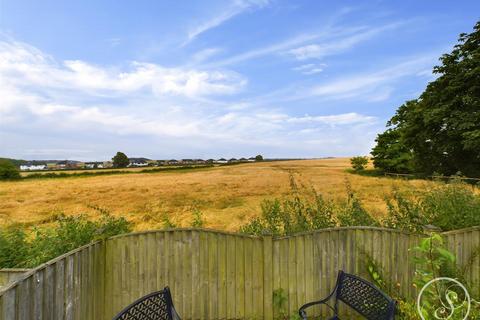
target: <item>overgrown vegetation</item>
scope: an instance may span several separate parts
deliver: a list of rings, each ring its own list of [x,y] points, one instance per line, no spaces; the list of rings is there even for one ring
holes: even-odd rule
[[[282,288],[280,288],[273,291],[273,306],[275,317],[275,319],[280,320],[301,320],[301,317],[296,313],[289,315],[288,312],[288,299],[287,292]]]
[[[264,234],[279,235],[284,235],[339,226],[380,226],[412,232],[423,232],[425,225],[432,225],[445,231],[480,225],[480,197],[469,184],[462,183],[459,179],[453,180],[448,183],[439,183],[420,194],[412,194],[393,189],[392,194],[385,197],[385,201],[387,208],[387,214],[385,218],[379,220],[374,218],[366,209],[347,181],[346,182],[346,198],[340,201],[328,199],[316,192],[314,188],[298,187],[292,175],[291,180],[291,194],[281,199],[265,200],[261,206],[261,216],[252,220],[240,228],[241,232],[258,235]]]
[[[472,257],[465,266],[456,266],[456,257],[446,248],[441,235],[435,234],[423,239],[417,247],[413,248],[412,252],[413,260],[416,266],[416,270],[412,285],[417,289],[417,293],[432,280],[442,277],[446,277],[455,279],[464,285],[471,296],[472,300],[470,313],[468,319],[480,319],[480,310],[479,297],[473,296],[474,292],[478,292],[477,284],[469,283],[466,279],[465,275],[475,262],[480,249],[473,250]],[[459,287],[442,285],[441,283],[436,283],[426,287],[422,297],[421,307],[423,316],[425,320],[444,319],[460,320],[464,319],[467,306],[463,300],[464,296]],[[421,320],[417,310],[416,301],[403,296],[397,288],[388,281],[389,275],[384,274],[382,269],[376,261],[366,254],[365,265],[371,281],[378,287],[398,301],[398,318],[404,320]]]
[[[387,227],[400,229],[408,231],[422,231],[422,227],[427,224],[433,225],[444,231],[458,229],[480,225],[480,196],[474,192],[473,188],[457,179],[453,180],[448,183],[440,183],[432,187],[419,196],[410,195],[395,190],[391,199],[386,199],[388,211],[387,217],[384,221],[384,225]]]
[[[111,216],[106,210],[96,207],[94,208],[100,212],[101,216],[99,220],[89,220],[85,215],[70,216],[60,215],[56,217],[53,226],[40,228],[26,229],[19,226],[10,226],[0,230],[0,268],[31,268],[39,265],[67,252],[86,244],[115,235],[129,232],[131,229],[129,222],[123,218],[118,218]]]
[[[387,130],[376,138],[376,145],[371,152],[375,167],[391,172],[405,173],[410,172],[426,175],[431,175],[435,172],[445,175],[451,175],[460,172],[470,177],[480,177],[480,92],[479,88],[480,84],[480,22],[477,22],[472,33],[460,35],[458,44],[454,48],[451,53],[445,54],[440,58],[441,64],[433,69],[433,73],[437,75],[436,80],[432,81],[418,99],[409,101],[399,107],[396,113],[387,124]]]

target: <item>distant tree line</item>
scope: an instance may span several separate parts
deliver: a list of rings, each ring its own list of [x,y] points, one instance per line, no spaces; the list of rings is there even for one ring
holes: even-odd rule
[[[461,34],[458,42],[451,53],[443,55],[440,59],[441,65],[434,67],[433,73],[438,76],[436,80],[432,81],[418,98],[407,102],[398,108],[395,115],[387,122],[387,130],[376,137],[376,144],[371,153],[374,166],[387,172],[406,173],[413,173],[423,175],[430,175],[434,174],[451,175],[459,173],[472,177],[480,177],[480,20],[474,27],[474,31],[469,34]]]

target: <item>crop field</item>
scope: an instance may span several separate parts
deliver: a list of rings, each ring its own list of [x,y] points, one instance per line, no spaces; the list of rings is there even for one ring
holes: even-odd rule
[[[346,158],[285,161],[252,163],[221,167],[216,167],[193,170],[102,176],[62,178],[56,179],[39,179],[5,182],[0,182],[0,225],[19,223],[27,225],[39,225],[49,223],[57,214],[86,214],[95,218],[100,212],[93,207],[101,207],[116,215],[122,215],[132,222],[136,230],[157,229],[162,227],[164,217],[168,216],[171,221],[180,226],[190,226],[192,219],[192,212],[198,210],[202,213],[205,227],[225,230],[234,231],[254,217],[259,215],[262,200],[285,196],[291,192],[290,180],[293,176],[298,185],[308,188],[312,187],[327,198],[346,199],[346,179],[370,212],[377,216],[382,216],[386,211],[384,197],[395,188],[412,191],[421,190],[434,182],[419,180],[398,180],[390,178],[362,176],[346,172],[350,161]]]

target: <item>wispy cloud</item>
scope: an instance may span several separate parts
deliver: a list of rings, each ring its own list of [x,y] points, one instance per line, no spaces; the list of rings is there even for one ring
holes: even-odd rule
[[[410,58],[391,67],[388,67],[381,70],[368,73],[365,72],[342,77],[324,84],[317,85],[308,90],[307,95],[311,95],[331,99],[342,99],[363,96],[369,99],[372,98],[377,101],[388,98],[390,90],[385,90],[385,87],[389,87],[394,81],[407,76],[418,76],[419,71],[432,66],[438,53],[434,54],[430,53],[424,55]],[[382,89],[380,96],[378,93],[379,89]]]
[[[405,24],[405,22],[398,22],[377,27],[367,28],[360,28],[350,34],[343,35],[339,34],[335,39],[328,40],[323,43],[310,44],[289,50],[288,53],[294,56],[298,60],[305,60],[314,58],[319,59],[351,49],[356,45],[364,42],[378,35],[399,27]]]
[[[323,57],[345,51],[354,47],[354,46],[375,36],[401,26],[407,22],[402,21],[376,27],[356,26],[343,26],[325,25],[322,29],[315,32],[306,32],[277,43],[258,48],[223,59],[210,64],[208,66],[218,67],[227,66],[273,54],[278,55],[288,55],[292,56],[298,60],[304,60],[312,58],[319,59]],[[316,45],[311,43],[316,41]]]
[[[209,30],[217,27],[236,16],[244,12],[249,9],[256,9],[265,7],[269,2],[269,0],[236,0],[225,9],[214,16],[203,22],[191,29],[188,33],[187,40],[182,44],[184,45],[188,44],[203,33],[207,32]]]
[[[323,101],[329,101],[352,100],[368,102],[378,102],[388,100],[394,92],[402,91],[396,85],[404,78],[410,77],[426,79],[424,70],[430,69],[431,70],[442,50],[402,58],[400,61],[384,61],[383,65],[388,64],[390,67],[380,67],[376,69],[340,75],[334,78],[327,78],[314,85],[306,85],[301,83],[293,84],[287,86],[258,96],[252,97],[249,101],[264,104],[269,104],[274,105],[280,103],[284,103],[310,99],[315,99],[316,102]],[[294,69],[301,72],[315,67],[315,64],[306,64]]]
[[[327,65],[323,63],[321,64],[306,64],[296,67],[292,68],[292,70],[297,71],[305,75],[311,75],[319,73],[323,71],[326,66]]]

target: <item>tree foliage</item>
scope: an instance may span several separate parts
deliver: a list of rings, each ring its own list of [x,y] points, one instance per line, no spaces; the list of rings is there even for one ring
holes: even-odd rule
[[[114,168],[123,168],[128,166],[129,164],[129,160],[127,156],[123,153],[121,152],[117,152],[115,156],[112,159]]]
[[[8,160],[0,160],[0,180],[3,180],[18,179],[21,177],[18,169],[13,163]]]
[[[365,169],[367,165],[369,160],[368,157],[362,156],[351,157],[350,161],[352,168],[356,171],[360,171]]]
[[[259,156],[258,154],[255,158],[255,161],[263,161],[264,160],[263,156],[259,154]]]
[[[475,25],[473,33],[460,35],[459,42],[450,54],[444,54],[440,59],[441,65],[435,67],[433,71],[438,77],[430,83],[419,98],[403,104],[387,124],[388,130],[377,137],[377,144],[372,152],[374,165],[386,171],[404,172],[411,171],[417,173],[429,175],[435,172],[447,175],[451,175],[460,172],[468,176],[480,176],[480,21]]]

